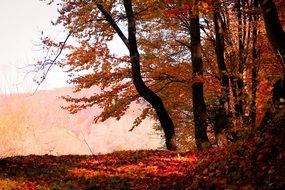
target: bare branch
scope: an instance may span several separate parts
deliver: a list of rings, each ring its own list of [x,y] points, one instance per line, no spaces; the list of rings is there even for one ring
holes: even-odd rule
[[[43,74],[40,81],[37,81],[38,85],[35,91],[37,91],[37,90],[42,83],[46,78],[46,77],[50,70],[56,63],[60,55],[62,54],[63,50],[65,47],[68,40],[71,36],[73,32],[74,31],[70,31],[68,35],[67,36],[64,41],[59,43],[59,50],[55,57],[53,59],[49,59],[43,60],[45,61],[41,64],[41,68],[40,68],[36,71],[44,70],[45,67],[48,66],[47,70],[43,71]]]

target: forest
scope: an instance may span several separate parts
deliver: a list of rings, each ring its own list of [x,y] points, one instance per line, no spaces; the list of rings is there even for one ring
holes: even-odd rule
[[[118,120],[125,116],[133,103],[141,105],[140,113],[130,124],[130,131],[136,130],[144,120],[150,119],[154,120],[153,128],[162,133],[163,147],[156,150],[128,150],[99,155],[67,155],[57,156],[47,155],[39,156],[35,155],[8,157],[0,159],[0,185],[7,189],[285,189],[285,183],[285,47],[285,0],[143,0],[41,0],[48,5],[56,4],[58,9],[58,18],[51,24],[63,27],[65,36],[59,41],[43,32],[41,37],[42,49],[47,55],[32,66],[38,76],[37,82],[40,86],[54,67],[60,67],[69,75],[69,82],[73,87],[73,93],[60,97],[67,102],[62,107],[72,115],[93,107],[100,107],[100,112],[94,116],[93,123],[104,122],[111,118]],[[101,89],[87,95],[81,92],[95,87]],[[111,43],[117,51],[111,51]]]

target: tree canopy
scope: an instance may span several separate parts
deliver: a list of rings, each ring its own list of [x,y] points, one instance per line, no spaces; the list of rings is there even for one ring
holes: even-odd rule
[[[43,81],[50,68],[54,65],[60,65],[70,76],[70,83],[74,85],[75,93],[95,86],[102,90],[89,97],[63,97],[71,103],[67,108],[72,114],[88,107],[98,105],[104,109],[99,115],[95,116],[94,121],[103,121],[111,117],[119,119],[126,111],[132,102],[136,102],[145,107],[143,111],[133,124],[135,128],[143,120],[148,117],[152,117],[158,121],[158,128],[163,130],[167,149],[174,150],[179,149],[190,149],[194,147],[194,142],[198,149],[220,146],[234,142],[242,136],[244,132],[259,125],[269,103],[271,88],[276,81],[284,76],[284,72],[284,32],[282,28],[285,8],[284,2],[280,0],[273,1],[267,0],[200,1],[144,0],[110,0],[106,1],[94,0],[90,1],[83,0],[47,1],[47,3],[58,3],[59,17],[53,24],[61,25],[66,29],[67,36],[63,41],[58,42],[47,36],[42,37],[43,46],[48,52],[47,56],[35,66],[38,70],[43,72]],[[121,55],[110,51],[110,43],[118,38],[123,42],[115,48],[128,50],[128,54]],[[278,103],[285,95],[279,91],[285,90],[282,83],[275,88]]]

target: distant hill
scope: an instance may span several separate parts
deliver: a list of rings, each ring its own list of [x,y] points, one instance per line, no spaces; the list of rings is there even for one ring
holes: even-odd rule
[[[153,121],[149,120],[144,121],[141,125],[131,132],[128,131],[132,126],[132,122],[140,112],[141,108],[139,105],[133,104],[124,116],[118,121],[114,119],[110,119],[102,123],[93,123],[93,116],[99,113],[100,108],[96,107],[87,109],[73,115],[69,114],[66,110],[61,109],[61,106],[66,105],[65,101],[59,98],[60,96],[72,93],[72,88],[63,88],[59,89],[46,91],[40,91],[34,94],[0,95],[0,156],[36,154],[51,154],[55,155],[72,154],[90,154],[107,153],[118,150],[154,149],[161,146],[161,137],[152,129]],[[81,96],[93,93],[95,89],[82,92]]]

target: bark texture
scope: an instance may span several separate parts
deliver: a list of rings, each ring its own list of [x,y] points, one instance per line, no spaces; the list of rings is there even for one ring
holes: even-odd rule
[[[214,130],[216,143],[217,145],[219,135],[222,131],[222,130],[230,127],[229,111],[230,103],[230,102],[229,79],[224,57],[225,49],[224,35],[225,33],[225,24],[220,13],[220,6],[221,6],[219,1],[216,1],[215,5],[214,16],[214,20],[213,18],[214,23],[215,35],[215,50],[217,63],[220,77],[221,91],[221,95],[219,99],[219,106],[215,114],[214,119]]]
[[[252,53],[253,63],[251,77],[252,75],[252,92],[251,111],[250,115],[251,119],[251,125],[253,129],[256,125],[256,104],[257,86],[258,82],[257,80],[258,68],[257,63],[259,55],[256,45],[257,43],[257,33],[258,35],[257,21],[259,20],[259,16],[253,11],[253,15],[252,16],[253,20],[252,39]],[[254,0],[253,3],[253,9],[257,9],[258,7],[258,0]]]
[[[194,81],[193,82],[192,86],[193,108],[195,128],[195,139],[196,145],[198,150],[211,147],[211,145],[207,136],[207,120],[206,105],[204,99],[203,82],[195,79],[202,77],[203,75],[203,65],[202,61],[201,48],[200,29],[199,16],[194,16],[190,19],[191,31],[190,29],[191,41],[191,54],[192,66],[193,70],[192,73]]]

